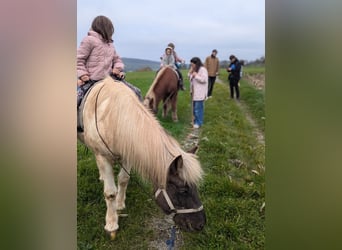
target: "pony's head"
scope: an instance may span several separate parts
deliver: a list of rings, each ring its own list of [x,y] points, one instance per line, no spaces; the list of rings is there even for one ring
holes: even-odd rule
[[[202,230],[206,222],[206,216],[201,202],[198,193],[195,181],[201,177],[202,171],[200,168],[196,169],[185,169],[189,167],[185,161],[192,160],[191,158],[185,159],[180,155],[174,159],[170,166],[166,185],[166,189],[158,189],[155,194],[157,203],[166,214],[174,213],[174,221],[182,230],[189,231],[198,231]],[[194,157],[193,160],[197,161]]]
[[[150,96],[146,96],[144,99],[143,104],[146,108],[150,110],[155,114],[156,114],[158,110],[157,109],[157,108],[155,104],[155,99],[152,95]]]

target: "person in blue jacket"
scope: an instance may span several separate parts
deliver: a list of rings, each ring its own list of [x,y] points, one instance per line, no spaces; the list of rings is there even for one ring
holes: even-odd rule
[[[227,70],[229,73],[228,77],[230,88],[230,96],[233,100],[234,98],[234,89],[236,93],[236,99],[239,100],[240,98],[239,84],[240,77],[241,65],[238,59],[235,55],[230,55],[229,60],[230,58],[230,64],[227,69]]]

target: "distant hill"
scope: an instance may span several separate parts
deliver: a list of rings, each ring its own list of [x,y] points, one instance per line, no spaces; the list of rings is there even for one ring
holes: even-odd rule
[[[160,67],[160,63],[155,61],[149,60],[140,59],[130,58],[125,58],[123,57],[122,59],[125,65],[125,70],[126,72],[133,71],[137,71],[143,69],[149,68],[152,70],[156,71]]]

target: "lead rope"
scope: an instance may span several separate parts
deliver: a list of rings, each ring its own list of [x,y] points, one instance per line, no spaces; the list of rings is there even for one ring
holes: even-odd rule
[[[166,239],[166,244],[168,248],[168,250],[173,250],[175,245],[176,231],[176,227],[174,226],[172,226],[171,231],[171,235],[169,239],[167,241]]]
[[[173,96],[178,90],[176,91],[174,91],[165,99],[164,104],[167,105],[167,103]]]

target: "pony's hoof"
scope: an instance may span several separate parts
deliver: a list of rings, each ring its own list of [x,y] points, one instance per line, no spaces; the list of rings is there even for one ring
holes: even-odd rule
[[[111,241],[115,240],[116,236],[116,232],[118,231],[110,231],[112,232],[108,232],[109,237]]]

